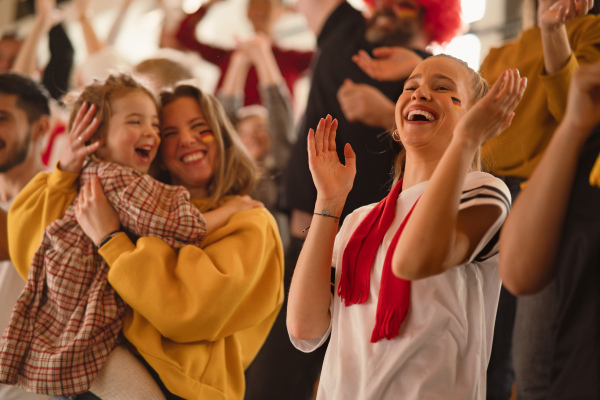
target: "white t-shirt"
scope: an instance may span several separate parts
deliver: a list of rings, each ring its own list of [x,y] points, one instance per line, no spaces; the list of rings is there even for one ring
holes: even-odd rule
[[[501,208],[502,214],[486,234],[467,263],[438,275],[412,282],[409,310],[397,336],[391,340],[382,339],[376,343],[369,342],[374,326],[383,262],[390,243],[401,222],[424,190],[427,182],[409,188],[400,194],[396,207],[396,217],[378,250],[371,273],[369,299],[361,305],[343,306],[337,294],[332,298],[330,327],[320,338],[305,341],[290,337],[294,346],[305,352],[314,351],[331,335],[322,370],[317,399],[359,399],[363,400],[406,399],[484,399],[486,391],[486,371],[491,349],[493,330],[501,283],[497,271],[497,234],[510,208],[510,193],[503,182],[486,173],[474,172],[467,175],[461,197],[460,210],[477,205],[491,204]],[[374,205],[370,205],[358,209],[348,216],[336,238],[333,261],[336,272],[336,290],[339,283],[343,251],[354,230]]]
[[[25,281],[18,274],[12,262],[8,261],[0,262],[0,328],[3,332],[8,325],[13,307],[25,285]],[[47,395],[45,396],[34,394],[13,386],[0,384],[0,400],[35,400],[48,399]],[[7,212],[12,201],[8,203],[0,203],[0,207]]]

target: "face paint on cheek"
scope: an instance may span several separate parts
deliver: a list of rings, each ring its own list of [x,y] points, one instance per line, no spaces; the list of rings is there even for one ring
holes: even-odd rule
[[[215,141],[215,137],[213,133],[211,132],[207,132],[209,133],[205,133],[200,136],[200,141],[202,141],[204,143],[209,143]]]
[[[402,5],[395,5],[393,9],[395,15],[398,17],[406,19],[414,19],[418,17],[418,11],[414,8],[408,6]]]
[[[456,110],[460,111],[462,107],[461,102],[462,101],[455,97],[451,97],[453,106]]]

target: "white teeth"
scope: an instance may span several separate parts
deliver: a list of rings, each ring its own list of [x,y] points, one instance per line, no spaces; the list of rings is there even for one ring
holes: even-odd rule
[[[183,157],[182,160],[184,162],[191,162],[199,160],[205,157],[205,153],[203,152],[195,152],[197,153],[190,154]]]
[[[435,120],[435,116],[431,113],[423,110],[411,110],[406,118],[410,121],[413,121],[415,115],[421,115],[425,117],[428,121],[433,121]]]

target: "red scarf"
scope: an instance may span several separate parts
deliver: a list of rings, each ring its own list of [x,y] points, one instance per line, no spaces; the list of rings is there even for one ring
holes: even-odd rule
[[[338,290],[338,294],[346,306],[363,303],[368,299],[370,284],[370,273],[378,248],[395,217],[395,209],[397,200],[402,188],[402,178],[394,186],[388,196],[378,203],[365,217],[353,233],[346,246],[342,261],[342,270]],[[374,343],[385,337],[389,340],[397,336],[401,325],[407,313],[410,301],[411,282],[394,276],[391,267],[391,263],[395,247],[404,228],[414,208],[414,204],[402,222],[394,236],[387,251],[384,262],[376,314],[376,321],[370,342]]]

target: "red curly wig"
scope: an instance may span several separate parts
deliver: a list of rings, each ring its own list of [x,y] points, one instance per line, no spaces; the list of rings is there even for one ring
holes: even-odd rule
[[[424,10],[424,31],[428,34],[431,41],[439,44],[443,44],[447,43],[457,35],[462,26],[462,21],[461,16],[462,12],[460,0],[416,0]],[[373,9],[375,4],[375,0],[363,0],[366,5],[369,9]]]

